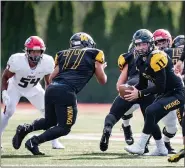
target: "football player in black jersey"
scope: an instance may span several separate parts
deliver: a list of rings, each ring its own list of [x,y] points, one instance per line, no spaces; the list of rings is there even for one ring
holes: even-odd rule
[[[135,86],[133,90],[129,90],[126,92],[131,93],[124,96],[125,100],[129,101],[133,101],[139,98],[142,98],[151,95],[156,94],[157,96],[155,101],[145,109],[145,122],[143,130],[140,138],[137,143],[134,143],[133,145],[125,147],[125,150],[130,153],[137,154],[143,154],[145,149],[146,144],[151,134],[155,132],[156,136],[154,137],[156,144],[156,150],[148,155],[157,155],[157,156],[161,155],[165,156],[169,153],[165,146],[162,137],[161,132],[157,124],[159,121],[171,111],[181,107],[184,105],[185,99],[183,84],[181,79],[175,73],[173,69],[173,65],[172,61],[167,54],[162,51],[155,49],[153,34],[149,30],[145,29],[137,30],[133,36],[133,42],[135,45],[135,51],[137,56],[136,65],[139,72],[139,83]],[[154,86],[148,88],[148,80],[154,83]]]
[[[155,44],[160,50],[162,50],[167,53],[170,58],[171,58],[174,65],[176,64],[180,57],[182,53],[183,48],[179,46],[182,45],[182,40],[173,39],[176,41],[175,45],[173,42],[173,47],[175,48],[171,48],[172,46],[172,39],[171,35],[167,30],[163,29],[158,29],[153,33]],[[173,111],[164,117],[162,120],[165,126],[163,129],[163,133],[164,135],[163,139],[168,150],[170,155],[177,152],[172,148],[170,141],[170,139],[174,137],[178,129],[177,124],[177,117],[181,125],[182,114],[184,110],[182,106],[181,108]],[[181,76],[181,73],[174,71],[180,76]],[[178,43],[176,42],[178,41]],[[176,45],[176,48],[175,46]],[[180,47],[177,47],[178,46]]]
[[[107,82],[107,77],[104,71],[106,65],[103,51],[95,48],[97,46],[91,36],[83,32],[80,32],[73,35],[70,40],[70,48],[66,50],[61,51],[56,54],[55,63],[55,69],[50,78],[51,83],[48,87],[45,94],[45,117],[35,121],[31,124],[27,124],[27,126],[21,125],[18,126],[15,136],[13,141],[14,145],[20,145],[25,136],[29,133],[34,131],[41,130],[46,130],[45,132],[37,136],[32,137],[26,141],[25,146],[33,155],[43,155],[43,153],[39,151],[38,145],[47,141],[58,138],[58,137],[67,135],[70,131],[76,120],[77,114],[77,94],[79,93],[92,77],[95,74],[98,82],[103,85]]]
[[[100,149],[101,151],[105,151],[108,149],[109,139],[110,136],[112,131],[113,126],[119,121],[121,117],[130,117],[130,115],[125,113],[128,113],[130,108],[135,104],[139,104],[143,115],[145,118],[145,114],[144,114],[146,107],[150,105],[154,100],[154,96],[153,95],[141,98],[138,99],[132,102],[127,101],[122,98],[118,95],[115,99],[111,107],[109,114],[106,116],[104,124],[103,134],[100,143]],[[129,51],[130,52],[121,54],[118,59],[118,65],[121,71],[121,73],[117,83],[117,90],[119,90],[119,85],[124,84],[126,83],[130,85],[134,85],[138,83],[139,79],[138,72],[137,72],[135,64],[134,51],[129,49]],[[126,143],[129,145],[133,144],[133,140],[132,133],[128,126],[127,128],[123,127],[124,130]],[[145,153],[147,153],[149,149],[145,148]],[[155,137],[155,131],[154,133],[153,137],[154,135]]]
[[[185,111],[183,115],[180,114],[178,118],[178,119],[180,118],[182,128],[183,140],[183,149],[182,149],[176,154],[168,158],[168,161],[171,162],[177,162],[181,159],[185,157]],[[172,47],[176,47],[179,48],[181,47],[185,49],[184,44],[185,44],[185,40],[184,35],[180,35],[176,37],[173,41]],[[181,66],[182,66],[181,62],[185,61],[184,60],[183,58],[185,54],[184,50],[181,56],[180,60],[178,60],[177,64],[176,63],[175,68],[177,72],[182,72],[182,68]],[[179,61],[180,65],[181,63],[180,68],[179,70],[176,66],[177,65]],[[184,76],[184,73],[183,74]]]

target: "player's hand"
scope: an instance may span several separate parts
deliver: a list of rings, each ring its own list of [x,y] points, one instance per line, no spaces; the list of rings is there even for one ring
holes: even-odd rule
[[[181,60],[177,60],[179,61],[175,64],[175,72],[180,72],[180,74],[183,70],[183,62]]]
[[[132,101],[138,98],[139,97],[138,93],[138,89],[137,89],[133,86],[132,85],[133,90],[125,90],[125,92],[131,93],[126,95],[125,94],[124,99],[128,101]]]
[[[107,62],[106,61],[103,65],[104,70],[107,66]]]
[[[6,90],[3,90],[2,92],[2,96],[3,104],[7,106],[10,102],[10,98]]]

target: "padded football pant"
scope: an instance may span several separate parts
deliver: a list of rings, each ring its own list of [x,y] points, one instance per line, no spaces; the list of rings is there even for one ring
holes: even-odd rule
[[[134,104],[139,104],[145,121],[145,110],[154,100],[154,96],[148,96],[133,102],[129,102],[123,99],[119,96],[117,96],[113,103],[109,113],[106,117],[105,120],[104,127],[106,127],[107,126],[112,128],[120,119]],[[153,136],[155,140],[161,139],[161,133],[160,129],[158,125],[155,125],[153,130],[152,133]]]
[[[147,134],[151,134],[155,128],[158,122],[165,116],[170,112],[177,109],[182,107],[183,105],[184,107],[185,99],[184,90],[182,89],[178,90],[174,90],[173,92],[170,92],[161,97],[159,97],[150,105],[146,108],[146,112],[145,113],[146,117],[144,126],[143,131],[143,133]]]
[[[42,118],[33,122],[31,132],[33,131],[42,130],[46,130],[45,132],[38,136],[39,142],[40,143],[42,143],[46,141],[49,141],[58,137],[67,135],[71,130],[71,128],[74,124],[76,120],[77,114],[76,94],[74,92],[68,85],[55,83],[50,85],[49,85],[46,91],[45,96],[45,118]]]

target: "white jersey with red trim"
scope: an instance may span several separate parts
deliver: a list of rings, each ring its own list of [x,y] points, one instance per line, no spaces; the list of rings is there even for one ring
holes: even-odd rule
[[[16,86],[16,87],[20,92],[23,96],[30,97],[38,93],[39,90],[42,89],[40,82],[43,78],[44,76],[52,73],[54,69],[54,60],[51,56],[44,54],[43,54],[41,59],[36,68],[32,69],[29,65],[27,55],[26,57],[25,53],[18,53],[11,55],[11,56],[8,61],[7,65],[7,69],[11,72],[16,74],[11,78],[9,80],[9,84],[12,84]]]

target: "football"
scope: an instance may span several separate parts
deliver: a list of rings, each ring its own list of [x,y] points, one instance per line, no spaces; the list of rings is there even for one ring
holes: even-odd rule
[[[130,94],[127,92],[124,91],[126,90],[133,90],[132,86],[131,86],[127,84],[123,84],[119,86],[119,94],[123,99],[125,95]]]

